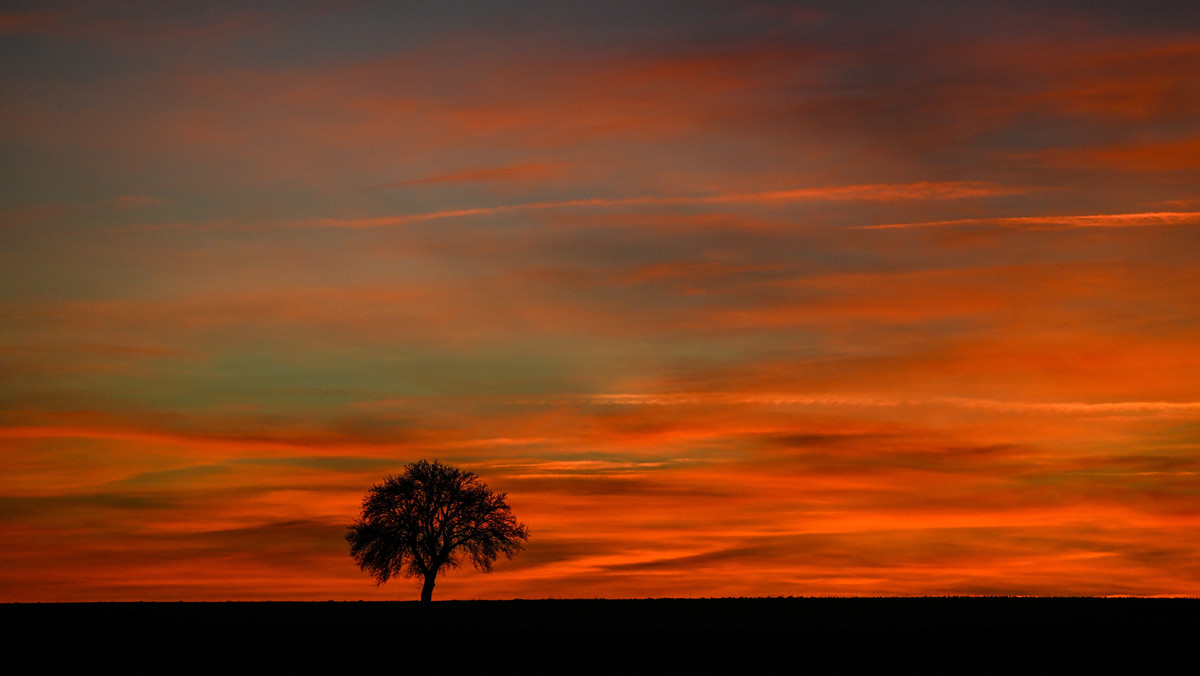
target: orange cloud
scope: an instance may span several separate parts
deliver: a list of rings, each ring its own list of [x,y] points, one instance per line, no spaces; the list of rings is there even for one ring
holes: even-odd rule
[[[1032,154],[1028,159],[1053,166],[1094,169],[1099,167],[1121,171],[1160,172],[1174,172],[1200,169],[1200,136],[1166,141],[1083,147],[1079,148],[1059,148],[1049,149]],[[1200,113],[1200,103],[1196,110]]]
[[[449,597],[836,594],[1021,593],[1157,593],[1192,589],[1181,575],[1137,577],[1169,560],[1186,567],[1190,550],[1178,545],[1164,552],[1161,536],[1200,530],[1184,494],[1163,493],[1167,485],[1196,475],[1194,458],[1145,453],[1087,457],[1049,445],[970,446],[949,433],[870,420],[875,402],[730,393],[685,396],[594,396],[549,405],[568,419],[540,421],[579,431],[589,415],[607,420],[575,440],[559,439],[543,450],[506,454],[496,446],[472,459],[473,451],[448,445],[442,458],[479,470],[495,488],[508,492],[515,511],[538,528],[527,552],[487,577],[461,570],[447,574],[441,591]],[[250,444],[206,472],[189,471],[73,493],[48,493],[35,505],[8,501],[6,510],[30,528],[12,529],[5,570],[33,568],[19,598],[81,600],[147,598],[264,599],[255,571],[276,576],[271,598],[404,598],[410,593],[403,580],[375,589],[351,566],[338,538],[363,491],[383,469],[364,466],[333,482],[328,470],[282,454],[283,465],[246,463],[247,451],[264,463],[263,449]],[[75,569],[70,556],[36,557],[47,522],[60,535],[79,532],[73,552],[90,560],[89,578],[64,585]],[[1009,402],[933,400],[921,403],[931,409],[982,407],[1007,419],[1030,412]],[[511,408],[504,418],[477,419],[475,434],[519,427]],[[1100,411],[1067,403],[1043,411],[1054,416],[1094,416]],[[98,533],[83,521],[85,513],[108,521],[107,533]],[[842,418],[813,417],[814,406],[839,411]],[[545,404],[525,400],[519,405],[540,416]],[[1138,560],[1149,547],[1159,550],[1155,564]],[[295,567],[278,568],[279,551],[287,551]],[[693,457],[667,458],[663,449],[686,452]],[[134,553],[156,565],[129,565]],[[1144,413],[1144,403],[1126,402],[1124,408]],[[152,532],[136,524],[152,514]],[[1020,572],[1037,562],[1036,577]],[[571,444],[584,456],[564,456]],[[664,406],[683,415],[659,416]],[[470,402],[440,401],[438,408]]]

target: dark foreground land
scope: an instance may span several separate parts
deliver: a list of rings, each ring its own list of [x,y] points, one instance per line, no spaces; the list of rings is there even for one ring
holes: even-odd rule
[[[279,672],[406,673],[435,669],[437,673],[677,672],[681,666],[708,672],[733,668],[812,673],[893,671],[901,667],[954,673],[1080,671],[1100,666],[1190,674],[1200,665],[1200,599],[893,598],[879,599],[781,598],[777,599],[446,601],[424,606],[415,602],[0,604],[9,660],[29,653],[41,668],[74,661],[94,668],[106,664],[171,673]]]

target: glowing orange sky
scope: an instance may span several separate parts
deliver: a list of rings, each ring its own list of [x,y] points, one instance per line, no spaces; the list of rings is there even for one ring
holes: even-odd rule
[[[55,2],[0,16],[0,578],[0,601],[414,599],[420,586],[401,579],[378,588],[351,561],[343,537],[367,488],[416,459],[438,459],[479,473],[533,532],[526,551],[488,575],[458,569],[439,579],[435,598],[993,594],[1200,595],[1200,6],[1194,3],[942,2],[859,2],[442,3],[419,9],[359,2],[274,5]]]

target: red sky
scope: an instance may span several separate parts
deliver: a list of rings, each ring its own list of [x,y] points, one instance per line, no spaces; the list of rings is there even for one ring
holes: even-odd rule
[[[532,529],[527,551],[486,575],[464,568],[441,578],[434,598],[1011,594],[1200,596],[1200,8],[1194,2],[857,2],[440,3],[424,8],[369,2],[224,3],[30,2],[0,17],[0,601],[411,599],[420,593],[415,580],[377,587],[351,561],[343,537],[367,488],[416,459],[436,459],[477,472]]]

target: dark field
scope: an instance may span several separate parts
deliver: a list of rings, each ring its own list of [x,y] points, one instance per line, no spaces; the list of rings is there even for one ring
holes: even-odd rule
[[[440,673],[638,671],[698,667],[701,672],[756,667],[775,672],[888,671],[903,666],[962,673],[993,671],[1024,673],[1052,670],[1072,673],[1104,665],[1168,673],[1192,673],[1199,664],[1200,599],[1040,599],[1012,598],[605,600],[436,602],[426,607],[414,602],[0,604],[10,658],[31,653],[40,667],[67,662],[180,672],[279,671],[350,673],[409,673],[433,669]]]

